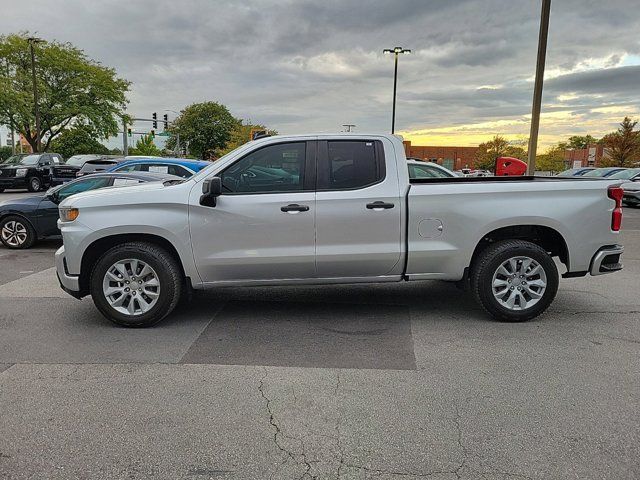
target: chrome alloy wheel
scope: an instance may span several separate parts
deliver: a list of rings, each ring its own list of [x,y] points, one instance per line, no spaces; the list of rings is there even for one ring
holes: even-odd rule
[[[547,276],[542,266],[532,258],[525,256],[516,256],[504,261],[495,272],[492,279],[492,293],[500,305],[510,310],[524,310],[530,308],[540,301],[547,287]]]
[[[14,247],[18,247],[25,243],[28,237],[28,232],[26,226],[22,223],[18,221],[12,220],[4,224],[0,233],[2,239],[6,244]]]
[[[120,313],[129,316],[136,316],[146,313],[157,303],[160,292],[160,283],[159,278],[155,270],[143,261],[136,259],[126,259],[118,261],[108,268],[103,279],[103,293],[110,306]]]

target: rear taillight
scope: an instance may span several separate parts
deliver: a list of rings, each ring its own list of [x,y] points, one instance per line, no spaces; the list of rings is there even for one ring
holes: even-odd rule
[[[622,209],[623,189],[619,186],[612,186],[608,188],[608,197],[615,201],[615,206],[612,212],[611,227],[612,231],[620,231],[622,222]]]

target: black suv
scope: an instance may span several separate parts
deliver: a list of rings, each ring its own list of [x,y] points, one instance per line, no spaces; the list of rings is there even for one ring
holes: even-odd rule
[[[40,191],[51,184],[52,172],[54,167],[64,164],[62,156],[56,153],[43,153],[40,154],[14,155],[0,165],[0,193],[6,189],[18,189],[25,188],[32,192]]]

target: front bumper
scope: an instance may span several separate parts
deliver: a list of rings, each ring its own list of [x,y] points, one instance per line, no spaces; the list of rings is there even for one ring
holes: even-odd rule
[[[15,189],[22,188],[26,188],[27,184],[26,177],[2,177],[0,180],[0,188],[10,189],[17,188]]]
[[[55,262],[57,275],[61,288],[75,298],[81,298],[79,276],[72,275],[68,274],[65,259],[65,249],[62,245],[55,253]]]
[[[601,275],[618,271],[622,269],[623,265],[621,262],[621,256],[624,251],[624,247],[621,245],[612,245],[600,248],[591,261],[590,272],[591,276]]]

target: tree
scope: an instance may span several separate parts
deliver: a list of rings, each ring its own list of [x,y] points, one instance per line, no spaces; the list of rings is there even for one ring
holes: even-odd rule
[[[603,143],[606,150],[602,163],[605,166],[629,167],[640,160],[640,132],[634,130],[638,122],[632,121],[629,117],[625,117],[617,131],[606,135],[603,139]]]
[[[559,144],[549,148],[545,153],[536,157],[536,167],[538,170],[552,172],[554,173],[559,172],[565,169],[565,148],[564,144]]]
[[[493,139],[487,142],[480,144],[475,157],[474,165],[476,169],[494,170],[497,158],[502,157],[509,157],[518,158],[525,161],[527,157],[526,152],[521,146],[511,144],[510,142],[500,135],[495,135]]]
[[[193,104],[185,108],[167,130],[170,135],[166,148],[171,150],[175,149],[177,135],[179,135],[181,145],[187,145],[188,153],[199,158],[208,159],[217,157],[230,141],[233,130],[237,128],[240,121],[233,117],[225,106],[216,102],[206,102]]]
[[[251,140],[251,130],[265,130],[270,135],[277,135],[277,131],[268,129],[266,126],[259,124],[246,123],[241,119],[231,132],[231,138],[225,147],[218,152],[221,156],[246,143]]]
[[[161,150],[154,144],[152,135],[143,135],[136,143],[135,149],[130,149],[129,154],[132,155],[159,156],[162,154]]]
[[[583,149],[587,148],[591,145],[597,143],[597,139],[590,135],[586,135],[584,136],[573,136],[569,137],[568,141],[566,144],[566,148],[571,149]]]
[[[9,146],[4,146],[0,147],[0,163],[4,162],[7,159],[12,155],[12,148]]]
[[[0,123],[14,126],[25,138],[35,152],[47,150],[51,143],[67,126],[77,122],[89,123],[100,137],[115,135],[118,130],[118,119],[122,116],[127,101],[125,96],[130,83],[117,77],[114,70],[103,66],[86,56],[84,52],[68,43],[49,42],[43,41],[34,45],[36,61],[36,83],[39,97],[40,133],[41,144],[37,146],[37,138],[31,68],[31,59],[27,32],[13,35],[0,36]]]
[[[94,130],[90,125],[84,124],[79,124],[65,130],[51,142],[50,147],[51,151],[61,154],[64,158],[68,158],[74,155],[83,154],[110,154],[109,149],[97,140]]]

